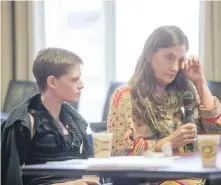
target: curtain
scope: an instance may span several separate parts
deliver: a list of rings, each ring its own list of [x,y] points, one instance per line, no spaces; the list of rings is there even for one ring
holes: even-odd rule
[[[202,18],[201,25],[202,31],[200,28],[200,33],[202,41],[201,44],[201,48],[203,45],[202,53],[203,65],[205,73],[207,80],[213,81],[217,81],[221,82],[221,1],[201,1],[201,12]]]
[[[32,74],[32,63],[38,50],[44,47],[45,43],[44,32],[44,1],[2,1],[1,4],[1,107],[3,106],[5,97],[7,92],[8,85],[10,80],[34,80]]]

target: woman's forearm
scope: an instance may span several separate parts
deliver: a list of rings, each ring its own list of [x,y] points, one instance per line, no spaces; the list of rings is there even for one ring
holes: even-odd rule
[[[157,152],[161,152],[162,151],[162,147],[165,143],[170,142],[170,138],[168,137],[164,137],[166,138],[161,139],[156,142],[155,151]]]
[[[207,109],[213,109],[215,105],[214,104],[214,98],[212,94],[207,85],[207,84],[206,80],[204,80],[199,82],[198,82],[194,84],[197,90],[200,97],[201,102],[201,106],[202,105]]]

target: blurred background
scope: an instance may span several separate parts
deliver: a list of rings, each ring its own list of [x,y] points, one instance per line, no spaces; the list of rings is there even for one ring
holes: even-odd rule
[[[83,73],[83,79],[85,86],[79,103],[77,107],[79,111],[88,122],[97,122],[103,120],[104,109],[110,93],[110,84],[114,82],[127,82],[134,71],[135,65],[143,47],[143,45],[150,33],[159,26],[171,24],[181,27],[189,39],[190,43],[190,51],[195,55],[199,55],[208,81],[216,82],[216,89],[214,92],[221,95],[221,5],[221,1],[205,1],[193,0],[189,1],[177,0],[156,0],[152,1],[140,0],[118,0],[114,1],[102,0],[47,0],[43,1],[1,1],[1,106],[2,112],[11,112],[11,107],[7,108],[7,101],[22,95],[23,99],[28,98],[27,86],[16,87],[17,93],[10,95],[10,89],[12,81],[33,82],[34,80],[32,73],[32,64],[38,50],[47,47],[63,47],[76,53],[84,60]]]

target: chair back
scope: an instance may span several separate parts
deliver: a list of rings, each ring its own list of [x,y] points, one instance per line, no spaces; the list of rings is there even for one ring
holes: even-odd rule
[[[221,103],[221,82],[218,82],[208,81],[208,86],[212,94],[217,97],[220,101]]]
[[[109,110],[110,102],[112,95],[117,88],[124,84],[123,82],[111,82],[109,88],[106,98],[106,99],[103,112],[102,120],[103,122],[107,121],[108,112]]]
[[[12,111],[12,109],[24,101],[28,99],[32,96],[38,93],[39,92],[37,86],[35,82],[29,81],[23,81],[11,80],[9,84],[6,97],[3,108],[3,112],[4,112],[8,113]]]

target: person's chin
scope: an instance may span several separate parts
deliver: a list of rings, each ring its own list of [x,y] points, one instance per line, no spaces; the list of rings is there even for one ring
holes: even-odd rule
[[[169,81],[169,83],[173,82],[173,81],[175,78],[175,76],[167,76],[167,78],[165,78],[168,83]]]
[[[78,103],[79,99],[80,98],[76,98],[72,101],[75,103]]]
[[[79,97],[74,97],[70,98],[67,98],[63,101],[70,102],[71,102],[75,104],[76,103],[78,103],[79,99]]]
[[[166,79],[161,83],[164,84],[166,86],[173,82],[174,79]]]
[[[77,103],[79,101],[80,97],[80,95],[78,95],[74,97],[74,103]]]

